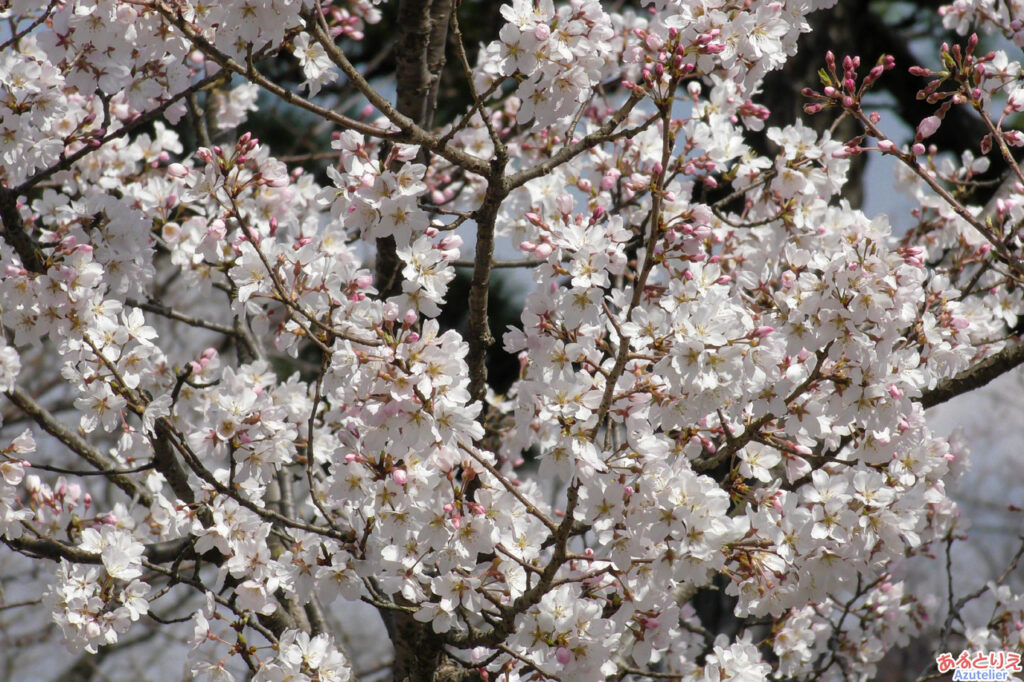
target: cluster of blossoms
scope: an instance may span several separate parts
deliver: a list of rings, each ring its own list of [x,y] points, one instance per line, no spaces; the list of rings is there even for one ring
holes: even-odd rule
[[[920,225],[899,242],[884,217],[870,219],[841,198],[852,156],[869,148],[796,123],[764,130],[774,156],[756,153],[750,135],[765,129],[769,112],[755,102],[762,77],[793,53],[807,14],[826,3],[654,1],[646,14],[609,12],[594,0],[516,2],[501,9],[505,24],[466,75],[475,106],[437,134],[398,114],[354,69],[341,49],[381,17],[374,3],[69,0],[42,9],[23,1],[3,11],[15,33],[0,52],[0,390],[58,447],[103,476],[67,481],[77,470],[39,452],[24,425],[0,452],[0,539],[15,551],[58,562],[45,598],[70,649],[96,651],[143,622],[192,618],[191,674],[227,680],[244,665],[255,680],[347,680],[358,673],[333,628],[344,602],[362,600],[378,608],[392,638],[395,671],[460,669],[484,679],[595,680],[621,674],[694,680],[869,677],[885,653],[920,634],[938,604],[907,594],[901,563],[952,537],[957,511],[946,491],[964,469],[966,452],[928,430],[923,407],[982,363],[1014,349],[1020,294],[1022,186],[1000,198],[989,221],[944,190],[984,170],[974,158],[949,169],[925,144],[952,103],[984,108],[1006,95],[1006,114],[1021,111],[1016,65],[1000,54],[972,57],[976,41],[942,54],[962,98],[932,86],[938,110],[908,150],[886,139],[858,99],[892,64],[884,59],[858,83],[859,59],[826,60],[828,83],[811,107],[842,107],[907,168],[902,184],[918,200]],[[261,89],[340,125],[325,183],[283,162],[242,126]],[[520,322],[500,342],[521,361],[518,380],[504,397],[486,387],[487,295],[496,239],[522,251],[534,279]],[[343,73],[381,116],[371,124],[336,114],[262,76],[258,64],[277,55],[297,61],[311,98]],[[476,227],[468,334],[442,329],[439,321],[469,225]],[[200,99],[228,143],[205,140],[186,153],[181,119]],[[1020,645],[1009,626],[972,631],[970,643],[990,649]],[[991,586],[1000,622],[1021,618],[1020,600],[1000,584]],[[726,631],[705,620],[710,596],[727,602],[734,625]],[[365,244],[391,250],[400,265],[391,273],[367,261]],[[1000,18],[980,2],[950,9],[945,16]],[[1018,143],[1001,118],[990,130],[989,147]],[[37,400],[75,411],[78,429],[70,429]]]

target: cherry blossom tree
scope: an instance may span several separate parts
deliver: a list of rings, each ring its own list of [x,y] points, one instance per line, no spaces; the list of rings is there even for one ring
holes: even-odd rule
[[[1022,552],[985,589],[936,597],[911,593],[902,579],[909,561],[941,561],[959,533],[958,509],[947,493],[969,460],[965,445],[929,430],[924,410],[981,386],[1022,363],[1024,176],[1012,151],[1024,138],[1011,124],[1024,107],[1019,64],[1004,51],[981,51],[975,30],[1024,46],[1023,6],[959,0],[939,13],[963,38],[942,48],[932,70],[885,55],[821,55],[820,82],[806,84],[805,112],[855,123],[852,139],[773,116],[759,101],[763,79],[792,56],[813,12],[832,12],[828,2],[651,0],[632,10],[591,1],[512,0],[489,43],[466,45],[458,0],[400,0],[393,74],[372,74],[364,34],[385,9],[378,0],[10,0],[0,65],[0,388],[6,396],[0,442],[0,536],[5,560],[45,576],[45,587],[8,607],[44,604],[67,649],[97,657],[159,635],[188,644],[187,676],[215,680],[676,680],[871,679],[884,655],[926,634],[938,650],[1019,650],[1024,601],[1005,584]],[[873,153],[897,160],[900,188],[915,199],[917,224],[903,237],[842,198],[852,158]],[[322,178],[282,159],[246,129],[248,115],[276,100],[333,131]],[[899,71],[921,79],[919,99],[932,108],[905,146],[863,99],[880,80]],[[533,281],[517,328],[490,329],[487,301],[500,268],[521,268]],[[952,116],[971,116],[983,132],[955,159],[929,143]],[[519,377],[506,393],[492,390],[484,361],[494,343],[519,357]],[[385,627],[380,666],[364,666],[351,636],[371,612]],[[994,151],[1010,173],[984,206],[969,200]],[[449,120],[434,120],[442,79],[459,84],[469,103]],[[437,319],[445,303],[468,311],[467,333],[442,328]],[[468,297],[449,300],[456,267],[471,269]],[[965,606],[983,597],[991,608],[977,621]],[[754,151],[754,134],[772,142],[770,154]],[[301,72],[297,85],[274,73]]]

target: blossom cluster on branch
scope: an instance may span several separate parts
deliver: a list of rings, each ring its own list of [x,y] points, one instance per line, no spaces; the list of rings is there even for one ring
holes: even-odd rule
[[[52,563],[44,599],[70,650],[96,652],[144,629],[191,623],[191,675],[223,679],[344,681],[361,677],[342,641],[348,602],[375,606],[388,629],[394,677],[401,680],[868,679],[887,652],[921,634],[944,606],[906,590],[901,567],[957,536],[957,510],[947,491],[966,466],[967,450],[928,429],[924,408],[981,385],[1024,361],[1020,338],[1024,179],[1013,151],[1024,139],[1009,123],[1024,107],[1019,65],[1002,52],[981,54],[976,36],[941,51],[941,70],[823,54],[822,82],[807,91],[809,114],[838,110],[863,126],[859,138],[840,141],[801,122],[776,122],[757,100],[763,76],[784,64],[820,1],[656,0],[613,12],[595,0],[516,0],[501,8],[502,27],[473,61],[462,44],[456,0],[447,29],[455,71],[472,104],[452,121],[436,127],[402,114],[350,56],[383,9],[370,0],[13,0],[1,14],[10,28],[0,53],[0,389],[6,396],[0,445],[0,538],[11,551]],[[330,166],[319,181],[244,130],[248,116],[271,98],[333,126]],[[895,156],[919,223],[903,237],[843,199],[851,157],[869,152]],[[888,70],[910,66],[926,78],[921,95],[937,106],[906,148],[891,140],[861,99]],[[940,637],[964,636],[977,649],[1019,649],[1024,602],[994,583],[998,612],[981,628],[948,617]],[[529,267],[533,279],[518,329],[490,330],[486,314],[494,267]],[[977,156],[953,161],[927,143],[951,106],[972,108],[988,127]],[[948,26],[964,32],[977,23],[1020,42],[1019,10],[961,0],[941,11]],[[1013,174],[991,206],[971,206],[966,192],[991,149],[1001,150]],[[443,329],[438,320],[459,264],[471,267],[468,332]],[[485,354],[494,342],[520,357],[519,380],[502,396],[488,387]],[[400,265],[393,282],[381,282],[371,248],[391,240]],[[708,624],[699,604],[708,595],[729,598],[731,628]],[[344,84],[364,113],[327,105],[323,93]],[[305,81],[291,89],[268,75],[276,63],[299,69]],[[501,242],[524,254],[518,264],[495,258]],[[758,153],[751,136],[762,131],[775,150]]]

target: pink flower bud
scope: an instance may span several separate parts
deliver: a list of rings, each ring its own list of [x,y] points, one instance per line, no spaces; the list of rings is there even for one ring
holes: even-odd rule
[[[563,647],[559,647],[556,652],[556,659],[558,663],[564,666],[568,664],[572,659],[572,655],[568,648]]]
[[[563,192],[558,195],[555,200],[556,208],[564,215],[571,213],[574,207],[574,199],[570,194]]]
[[[935,115],[924,118],[919,124],[917,130],[917,136],[919,140],[926,139],[935,133],[941,125],[941,120]]]
[[[405,312],[403,318],[403,322],[405,326],[411,326],[417,322],[418,318],[418,314],[414,309],[410,309]]]
[[[438,247],[442,250],[458,249],[464,244],[462,237],[456,234],[452,234],[445,237],[439,242]]]
[[[189,171],[183,164],[175,162],[170,164],[167,168],[168,175],[175,178],[183,178],[189,176]]]
[[[397,468],[392,470],[392,478],[397,485],[403,486],[408,482],[407,473],[405,469]]]
[[[209,225],[207,231],[207,236],[214,240],[221,240],[225,238],[226,234],[226,225],[222,219],[214,219]]]
[[[704,204],[696,204],[691,207],[690,214],[693,221],[699,225],[708,225],[712,222],[714,215],[710,207]]]

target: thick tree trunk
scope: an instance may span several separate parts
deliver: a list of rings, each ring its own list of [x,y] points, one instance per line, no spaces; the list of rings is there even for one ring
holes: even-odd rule
[[[445,62],[445,53],[450,15],[452,9],[451,0],[402,0],[399,5],[398,21],[400,33],[396,50],[396,106],[399,112],[415,121],[420,127],[429,128],[436,104],[437,92]],[[395,251],[396,246],[393,238],[377,239],[376,286],[383,296],[389,296],[401,292],[400,264]]]
[[[399,37],[396,52],[396,106],[399,112],[415,121],[421,127],[429,129],[436,104],[437,92],[445,62],[445,54],[452,0],[401,0],[398,12]],[[394,648],[393,681],[398,682],[437,682],[457,679],[445,674],[443,639],[435,633],[429,623],[419,623],[408,613],[390,611],[382,613]],[[376,286],[383,296],[390,296],[401,292],[400,262],[396,253],[396,244],[393,238],[377,239]]]
[[[384,615],[389,635],[394,647],[394,664],[392,674],[393,682],[434,682],[435,673],[442,664],[443,652],[443,640],[434,633],[429,623],[425,624],[417,621],[409,614],[402,612],[389,612]]]

